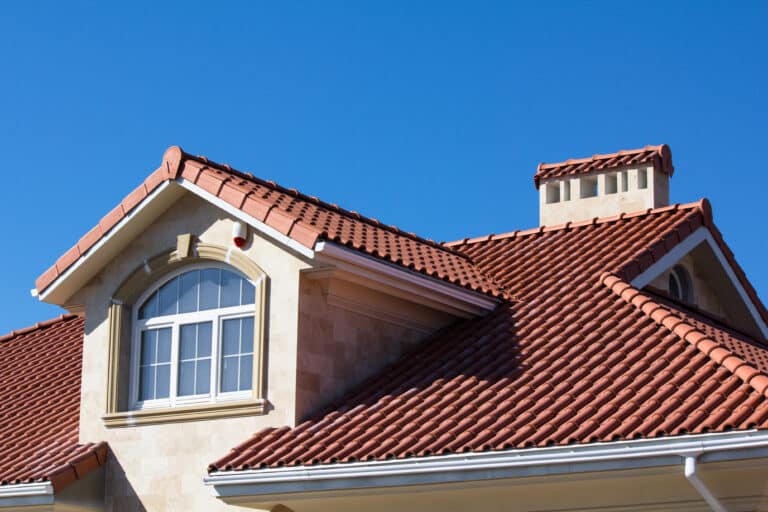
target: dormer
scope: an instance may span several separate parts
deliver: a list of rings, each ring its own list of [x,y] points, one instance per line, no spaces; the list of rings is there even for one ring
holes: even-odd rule
[[[669,179],[674,171],[670,147],[666,145],[658,145],[635,150],[625,150],[609,154],[598,154],[588,158],[572,159],[558,163],[541,163],[533,179],[540,194],[540,225],[553,225],[637,211],[669,205]]]

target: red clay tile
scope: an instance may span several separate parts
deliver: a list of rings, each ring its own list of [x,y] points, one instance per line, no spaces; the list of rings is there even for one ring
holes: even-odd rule
[[[75,480],[84,476],[106,461],[107,449],[105,444],[79,444],[80,379],[84,330],[84,319],[71,315],[66,315],[53,320],[42,322],[33,327],[20,329],[9,335],[0,337],[0,393],[4,397],[0,404],[0,486],[16,483],[50,480],[57,491]],[[45,346],[46,350],[41,352],[40,346]]]

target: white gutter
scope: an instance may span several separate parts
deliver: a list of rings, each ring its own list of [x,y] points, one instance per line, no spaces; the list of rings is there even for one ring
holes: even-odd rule
[[[692,453],[699,454],[701,462],[710,462],[768,457],[768,431],[750,431],[689,435],[672,438],[621,441],[559,447],[517,449],[504,451],[419,457],[388,461],[360,462],[311,466],[288,467],[253,470],[216,472],[204,477],[205,484],[212,486],[215,496],[224,499],[242,496],[252,496],[265,501],[289,495],[294,499],[309,497],[314,493],[365,488],[381,488],[488,480],[493,479],[559,475],[680,465]]]
[[[265,223],[226,202],[217,196],[207,191],[193,183],[183,178],[177,178],[176,181],[180,186],[212,204],[236,218],[249,225],[258,231],[274,239],[298,253],[307,258],[312,259],[314,256],[313,250],[309,249]]]
[[[479,292],[466,289],[458,285],[423,275],[419,273],[375,258],[330,242],[320,241],[315,246],[315,251],[321,261],[331,264],[338,269],[379,284],[401,290],[408,297],[419,296],[465,313],[466,318],[495,309],[500,300]]]
[[[693,455],[685,456],[684,472],[685,476],[692,485],[707,503],[714,512],[727,512],[726,508],[722,505],[706,486],[704,482],[700,478],[697,472],[697,457]]]
[[[54,503],[54,491],[51,482],[36,482],[32,483],[5,485],[0,485],[0,508],[29,506],[40,505],[50,505]]]

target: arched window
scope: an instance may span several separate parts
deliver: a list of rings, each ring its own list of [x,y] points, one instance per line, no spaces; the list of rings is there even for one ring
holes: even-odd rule
[[[167,276],[162,283],[146,293],[137,301],[133,313],[133,321],[131,381],[131,402],[135,409],[233,400],[250,398],[254,377],[254,307],[256,296],[254,282],[227,267],[208,264],[204,266],[188,267]]]
[[[671,297],[677,300],[688,303],[693,304],[694,300],[694,297],[692,281],[689,274],[685,268],[680,265],[674,266],[669,275],[669,281],[668,286]]]

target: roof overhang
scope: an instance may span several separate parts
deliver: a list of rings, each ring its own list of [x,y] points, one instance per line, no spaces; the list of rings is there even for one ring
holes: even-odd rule
[[[632,280],[630,284],[637,289],[641,289],[648,285],[657,277],[670,268],[678,261],[702,243],[706,243],[717,259],[726,274],[728,279],[737,292],[764,339],[768,339],[768,326],[759,312],[758,307],[750,297],[734,269],[710,231],[705,225],[697,229],[639,275]]]
[[[333,267],[339,275],[350,277],[359,283],[387,289],[389,293],[412,300],[464,318],[483,314],[495,308],[500,300],[485,294],[473,291],[360,253],[330,242],[318,241],[313,248],[308,248],[279,231],[186,179],[179,177],[172,181],[163,182],[145,198],[128,214],[39,294],[39,300],[68,307],[77,307],[68,303],[71,297],[91,279],[157,218],[185,193],[190,193],[206,201],[246,224],[291,252],[307,260],[315,260],[321,265]]]
[[[768,458],[768,431],[750,431],[690,435],[657,439],[632,440],[557,447],[515,449],[506,451],[429,456],[398,460],[216,472],[204,478],[205,484],[211,486],[215,496],[227,503],[254,505],[338,496],[351,491],[362,494],[397,488],[401,493],[416,492],[420,486],[439,484],[456,484],[504,479],[512,485],[517,479],[536,477],[561,479],[602,472],[682,466],[687,457],[696,457],[702,463]]]

